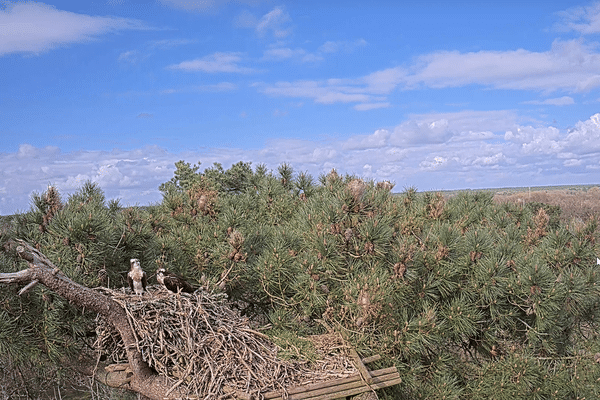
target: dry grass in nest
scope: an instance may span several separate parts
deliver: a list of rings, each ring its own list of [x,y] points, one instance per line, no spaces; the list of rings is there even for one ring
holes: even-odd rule
[[[257,399],[262,398],[261,394],[272,391],[286,392],[287,388],[349,376],[357,371],[346,354],[347,346],[335,335],[321,335],[310,338],[318,356],[316,362],[284,360],[277,356],[279,349],[268,336],[251,328],[247,319],[228,307],[225,294],[212,294],[200,290],[192,294],[172,294],[159,287],[151,287],[142,297],[127,293],[123,290],[101,289],[124,308],[136,336],[136,344],[146,362],[159,374],[170,378],[174,388],[185,389],[189,394],[208,399],[233,397],[235,391],[246,393]],[[123,343],[118,332],[104,321],[100,320],[97,326],[96,348],[100,352],[108,355],[109,360],[116,363],[127,362]]]

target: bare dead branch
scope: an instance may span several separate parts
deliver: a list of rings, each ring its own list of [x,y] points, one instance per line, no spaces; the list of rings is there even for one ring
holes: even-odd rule
[[[23,241],[18,240],[9,244],[8,249],[14,249],[21,258],[27,261],[29,265],[28,269],[12,273],[0,273],[0,283],[11,284],[25,284],[26,286],[21,290],[21,294],[33,287],[36,281],[59,295],[77,307],[103,316],[118,332],[125,345],[125,352],[133,375],[125,388],[142,394],[151,399],[161,399],[182,397],[181,393],[174,391],[169,398],[166,394],[170,387],[167,379],[156,374],[143,359],[142,355],[137,348],[135,335],[130,326],[125,310],[109,297],[99,292],[76,283],[67,276],[44,255],[36,249]]]

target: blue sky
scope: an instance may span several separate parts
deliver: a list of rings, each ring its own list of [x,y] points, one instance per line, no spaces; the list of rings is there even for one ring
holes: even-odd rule
[[[239,161],[262,163],[275,170],[283,161],[316,177],[333,169],[368,179],[393,181],[398,191],[411,186],[424,190],[600,183],[600,3],[564,1],[426,1],[414,2],[380,1],[197,0],[0,2],[0,215],[29,209],[31,192],[41,192],[54,184],[65,198],[87,180],[97,182],[109,198],[119,198],[124,206],[161,201],[158,186],[172,177],[176,160],[209,167],[216,161],[227,167]]]

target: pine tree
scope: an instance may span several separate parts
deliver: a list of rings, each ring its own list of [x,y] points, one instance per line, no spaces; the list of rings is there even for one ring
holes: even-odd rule
[[[446,398],[467,399],[598,398],[600,343],[596,334],[600,311],[600,276],[596,266],[598,220],[561,224],[559,210],[545,205],[496,204],[490,193],[469,191],[450,197],[417,191],[413,186],[393,195],[389,186],[332,171],[315,181],[306,173],[296,174],[291,166],[283,163],[275,173],[260,164],[253,171],[249,163],[240,162],[225,170],[219,163],[203,170],[180,160],[174,178],[161,186],[162,203],[145,208],[121,208],[116,201],[107,203],[98,187],[88,182],[64,203],[55,191],[33,196],[32,209],[18,218],[9,236],[27,239],[78,281],[88,285],[124,285],[123,275],[129,257],[141,258],[150,271],[162,265],[193,282],[226,292],[235,307],[258,324],[270,323],[272,336],[289,338],[300,335],[319,334],[331,326],[364,356],[377,352],[401,371],[403,384],[381,393],[391,399]],[[4,362],[18,363],[42,358],[48,362],[62,358],[59,344],[69,343],[76,350],[92,323],[91,316],[81,315],[39,288],[24,299],[15,298],[14,292],[1,294],[6,306],[0,314],[0,323],[12,339],[0,342]],[[19,262],[4,255],[1,261],[3,271],[18,270]]]

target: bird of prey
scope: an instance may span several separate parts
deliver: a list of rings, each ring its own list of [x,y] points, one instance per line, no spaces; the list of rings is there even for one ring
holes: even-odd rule
[[[127,275],[129,286],[133,292],[137,295],[142,295],[146,288],[147,282],[147,278],[146,274],[142,269],[140,263],[138,259],[130,259],[130,270]]]
[[[179,276],[166,270],[165,268],[159,268],[157,271],[157,279],[158,283],[164,286],[168,290],[175,293],[180,292],[193,293],[196,289],[189,283]]]

